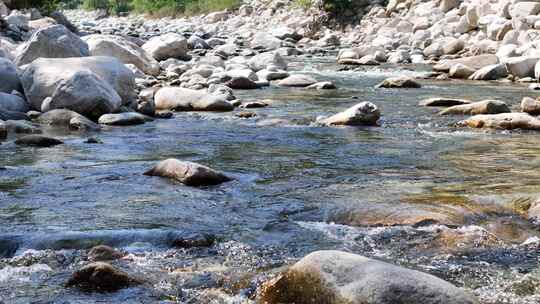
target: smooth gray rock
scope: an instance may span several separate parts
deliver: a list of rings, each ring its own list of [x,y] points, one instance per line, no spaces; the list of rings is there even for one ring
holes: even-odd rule
[[[409,77],[403,76],[399,76],[401,77],[393,77],[385,79],[385,80],[376,86],[379,88],[419,88],[422,86],[417,82]]]
[[[165,87],[157,91],[154,98],[156,110],[194,111],[232,111],[234,108],[232,104],[228,102],[224,96],[218,96],[210,94],[205,91],[174,87]]]
[[[208,167],[196,163],[174,159],[168,159],[158,163],[157,165],[150,170],[144,173],[144,175],[153,176],[157,176],[169,178],[176,180],[188,186],[203,186],[220,184],[232,180],[224,174]]]
[[[317,83],[317,80],[310,76],[301,74],[294,74],[278,82],[279,86],[292,87],[307,87],[316,83]]]
[[[540,115],[540,101],[529,97],[525,97],[522,99],[521,106],[521,111],[532,115]]]
[[[27,135],[16,140],[14,144],[26,146],[45,147],[50,147],[58,145],[63,144],[63,142],[55,138],[45,136],[41,135]]]
[[[321,118],[317,120],[317,124],[329,126],[338,125],[343,125],[356,126],[365,125],[369,126],[376,125],[381,115],[380,111],[376,105],[372,103],[368,102],[362,102],[344,111],[326,118]]]
[[[429,107],[449,107],[453,106],[466,104],[471,103],[471,101],[462,99],[458,99],[441,97],[433,97],[435,98],[430,98],[423,100],[419,102],[419,105]]]
[[[449,283],[432,275],[383,262],[358,255],[341,251],[325,250],[311,253],[303,258],[280,276],[264,284],[259,290],[259,298],[262,302],[270,304],[285,303],[340,303],[385,304],[474,304],[478,302],[473,296]]]
[[[469,78],[471,80],[495,80],[503,78],[507,76],[508,72],[504,64],[492,64],[494,65],[489,65],[482,68],[473,73]]]
[[[540,130],[540,120],[526,113],[501,113],[503,114],[480,115],[476,115],[468,119],[459,122],[458,126],[467,126],[473,128],[486,128],[497,129],[512,130],[516,129],[531,130]]]
[[[35,32],[30,39],[19,52],[15,60],[16,65],[19,66],[33,62],[36,58],[64,58],[89,56],[90,54],[87,44],[74,34],[62,25],[54,25],[42,29]]]
[[[95,262],[90,264],[89,264],[74,272],[66,283],[66,287],[77,287],[86,291],[109,292],[115,291],[135,285],[140,284],[140,280],[132,277],[125,272],[117,269],[108,263],[102,262]]]
[[[504,102],[496,100],[483,100],[485,101],[474,102],[466,104],[453,106],[446,109],[440,112],[439,115],[468,115],[489,114],[510,113],[511,111],[508,106]]]
[[[98,123],[106,125],[124,126],[133,125],[144,124],[150,118],[140,113],[132,112],[124,112],[126,113],[109,114],[105,114],[100,117]]]
[[[248,62],[249,67],[256,72],[267,68],[272,67],[283,70],[287,70],[287,64],[284,58],[276,52],[266,52],[253,56]]]
[[[188,41],[182,35],[175,33],[168,33],[163,35],[154,37],[152,38],[142,46],[143,51],[144,50],[154,58],[159,61],[168,59],[170,58],[187,59],[188,45]]]

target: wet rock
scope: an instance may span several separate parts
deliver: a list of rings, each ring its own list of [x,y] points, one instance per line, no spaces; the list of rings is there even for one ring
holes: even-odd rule
[[[99,245],[90,249],[88,256],[91,261],[107,261],[119,259],[123,257],[123,253],[109,246],[103,245]]]
[[[257,114],[253,112],[243,111],[244,112],[239,112],[235,114],[236,117],[248,119],[246,118],[252,118],[257,116]]]
[[[437,97],[433,98],[429,98],[421,101],[419,103],[420,106],[433,107],[450,107],[458,105],[468,104],[472,102],[471,101],[462,99],[458,99],[441,97]]]
[[[231,111],[235,108],[228,102],[225,97],[209,94],[205,91],[186,89],[187,88],[170,87],[166,87],[157,91],[155,95],[155,104],[157,110],[193,111]]]
[[[125,64],[132,64],[146,74],[156,76],[160,73],[160,67],[158,62],[152,57],[145,52],[142,48],[130,41],[120,36],[95,34],[83,37],[84,40],[88,45],[91,56],[110,56],[118,59]]]
[[[279,86],[292,87],[307,87],[316,83],[317,83],[317,79],[316,81],[313,77],[306,75],[298,74],[294,74],[278,82]]]
[[[0,140],[6,139],[8,134],[8,130],[7,126],[4,121],[0,120]]]
[[[521,111],[535,116],[540,114],[540,101],[529,97],[525,97],[522,99],[521,106]]]
[[[120,98],[122,106],[133,103],[136,98],[136,86],[133,73],[121,62],[116,58],[101,56],[92,57],[72,58],[41,58],[36,60],[25,69],[21,78],[22,83],[27,100],[33,109],[40,110],[45,99],[56,94],[62,97],[65,93],[74,94],[75,100],[82,101],[80,105],[84,105],[84,112],[96,104],[108,105],[102,109],[114,111],[118,109],[117,98],[110,90],[111,86]],[[82,91],[78,92],[72,91],[80,83]],[[70,104],[79,104],[71,100],[58,100]],[[107,99],[95,92],[107,93]],[[68,91],[56,90],[63,85]],[[94,91],[94,87],[84,87],[91,84],[98,85]],[[74,78],[83,80],[79,83],[73,82]],[[79,77],[74,77],[77,73]]]
[[[503,114],[481,115],[476,115],[468,119],[462,121],[457,124],[463,126],[467,126],[473,128],[485,128],[500,129],[511,130],[515,129],[534,130],[540,130],[540,120],[526,113],[501,113]]]
[[[42,114],[35,120],[39,123],[54,127],[58,127],[67,128],[71,130],[80,130],[95,131],[100,130],[100,126],[83,116],[73,111],[65,109],[55,109]]]
[[[55,90],[50,98],[46,98],[41,105],[41,111],[46,112],[55,109],[68,109],[92,118],[97,118],[104,114],[118,111],[122,105],[122,100],[113,87],[93,72],[87,71],[80,71],[75,73],[70,77],[58,83]]]
[[[96,262],[85,266],[74,272],[65,285],[68,287],[77,287],[83,290],[102,292],[110,292],[119,290],[133,285],[140,284],[139,280],[132,277],[127,273],[117,269],[111,265],[103,262]]]
[[[342,112],[326,118],[317,119],[317,124],[329,126],[338,125],[344,125],[355,126],[366,125],[370,126],[372,125],[376,125],[381,115],[379,110],[377,106],[372,103],[368,102],[362,102]]]
[[[503,78],[507,76],[508,72],[504,64],[495,64],[493,65],[489,65],[482,68],[473,73],[469,78],[471,80],[495,80]]]
[[[402,77],[394,77],[385,79],[385,80],[376,86],[379,88],[419,88],[422,86],[417,82],[412,79],[412,78],[404,76],[400,76]]]
[[[165,177],[173,179],[189,186],[203,186],[220,184],[232,180],[222,173],[205,166],[196,163],[174,159],[168,159],[158,163],[154,168],[144,173],[144,175]]]
[[[174,247],[187,249],[191,248],[202,247],[209,247],[213,246],[216,241],[216,237],[214,235],[204,234],[196,234],[191,236],[175,239],[172,244]]]
[[[84,143],[89,144],[103,144],[103,140],[102,142],[99,138],[91,137],[87,139]]]
[[[0,109],[0,120],[30,120],[30,118],[25,113],[12,111],[2,109],[1,107]]]
[[[260,108],[267,107],[268,105],[267,103],[263,102],[253,101],[255,102],[248,102],[244,104],[241,105],[240,108],[247,108],[245,109],[252,108]]]
[[[147,121],[151,119],[151,118],[142,114],[135,112],[126,112],[122,113],[110,114],[105,114],[100,117],[98,121],[99,124],[119,126],[125,126],[143,124]]]
[[[36,58],[64,58],[90,56],[90,53],[87,44],[74,34],[62,25],[55,25],[39,30],[33,34],[31,39],[25,43],[24,47],[20,50],[15,60],[15,64],[19,66],[33,62]]]
[[[41,131],[38,127],[31,123],[32,122],[18,120],[18,121],[13,120],[9,120],[4,122],[5,128],[6,126],[9,133],[20,134],[37,134],[41,133]]]
[[[9,94],[1,92],[0,93],[0,108],[4,110],[16,112],[21,112],[26,113],[30,109],[29,105],[24,99],[17,95]]]
[[[45,147],[50,147],[62,144],[64,143],[62,141],[55,138],[39,135],[28,135],[23,137],[16,140],[14,144],[26,146]]]
[[[529,221],[538,228],[540,228],[540,200],[535,200],[537,201],[533,202],[528,210],[527,214],[528,218]]]
[[[467,104],[453,106],[446,109],[440,112],[439,115],[467,115],[488,114],[492,114],[507,113],[512,112],[505,103],[501,101],[493,100],[485,100],[483,101],[475,102]]]
[[[309,303],[354,303],[377,304],[412,303],[435,304],[472,304],[477,303],[473,296],[445,281],[434,276],[350,253],[328,250],[330,251],[316,251],[306,256],[288,270],[276,278],[265,283],[259,290],[259,299],[265,303],[294,303],[298,304]]]
[[[176,33],[168,33],[163,35],[154,37],[144,44],[142,47],[147,53],[157,60],[165,60],[171,58],[188,59],[187,53],[188,51],[188,42],[183,36]]]
[[[232,89],[257,89],[258,87],[257,83],[254,81],[246,77],[234,77],[226,83],[226,86],[230,87]]]
[[[11,93],[13,90],[22,91],[20,80],[18,75],[16,67],[9,59],[3,58],[2,59],[0,55],[0,92]]]
[[[322,82],[318,82],[313,84],[306,87],[306,89],[325,90],[337,89],[335,88],[337,88],[334,83],[333,83],[329,81],[326,81]]]

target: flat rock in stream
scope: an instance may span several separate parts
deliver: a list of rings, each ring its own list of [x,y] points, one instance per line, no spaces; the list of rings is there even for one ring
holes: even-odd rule
[[[35,120],[39,123],[54,127],[66,128],[72,130],[77,130],[96,131],[100,130],[100,126],[95,123],[87,118],[73,111],[65,109],[55,109],[42,114]]]
[[[45,136],[41,135],[27,135],[16,140],[14,144],[26,146],[45,147],[51,147],[57,145],[63,144],[63,142],[62,141],[55,138]]]
[[[115,291],[134,285],[140,284],[139,280],[131,277],[130,275],[123,271],[117,269],[108,263],[100,262],[96,262],[85,266],[74,272],[67,282],[65,287],[77,287],[86,291],[109,292]]]
[[[375,87],[380,88],[420,88],[421,86],[420,84],[413,79],[409,77],[403,76],[399,76],[401,77],[393,77],[385,79],[383,82],[380,83]]]
[[[515,129],[532,130],[540,130],[540,120],[526,113],[501,113],[503,114],[481,115],[476,115],[468,119],[459,122],[458,125],[461,126],[467,126],[473,128],[485,128],[500,129],[511,130]]]
[[[412,304],[472,304],[477,303],[476,299],[471,295],[450,283],[429,274],[413,270],[354,254],[341,251],[325,250],[314,252],[306,256],[276,278],[263,284],[259,290],[260,301],[267,304],[288,303],[304,304],[311,303],[336,303],[389,304],[403,303]]]
[[[450,107],[458,105],[468,104],[472,102],[471,101],[462,99],[446,98],[442,97],[433,97],[435,98],[430,98],[420,101],[419,104],[420,106],[433,107]]]
[[[137,112],[124,112],[126,113],[105,114],[100,117],[98,121],[99,124],[109,125],[122,126],[134,125],[143,124],[148,121],[153,119]]]
[[[351,107],[344,111],[326,118],[319,118],[316,123],[327,126],[343,125],[354,126],[360,126],[364,125],[369,126],[376,125],[381,116],[380,111],[376,105],[370,102],[363,102]]]
[[[232,179],[222,173],[208,167],[195,163],[187,161],[182,161],[175,159],[168,159],[158,163],[154,168],[144,173],[144,175],[165,177],[173,179],[189,186],[198,186],[217,185],[232,180]]]
[[[123,253],[109,246],[105,245],[99,245],[90,249],[89,253],[88,254],[89,259],[93,261],[107,261],[119,259],[123,257],[124,255]]]
[[[279,86],[292,87],[307,87],[316,83],[317,83],[317,79],[316,81],[313,77],[306,75],[299,74],[295,74],[290,76],[278,82]]]
[[[475,102],[467,104],[453,106],[446,109],[440,112],[439,115],[468,115],[487,114],[491,114],[510,113],[511,111],[508,106],[504,102],[496,100],[485,100],[483,101]]]

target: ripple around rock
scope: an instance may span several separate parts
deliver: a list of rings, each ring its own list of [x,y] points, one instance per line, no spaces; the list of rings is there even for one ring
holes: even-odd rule
[[[270,304],[279,303],[329,303],[333,304],[348,303],[383,304],[408,303],[437,304],[472,304],[477,303],[473,296],[443,280],[431,275],[345,252],[328,250],[330,251],[317,251],[306,256],[284,273],[273,280],[267,282],[259,289],[259,297],[262,302]]]
[[[144,175],[165,177],[174,179],[188,186],[203,186],[220,184],[232,180],[222,173],[208,167],[196,163],[174,159],[168,159],[158,163],[154,168],[144,173]]]
[[[326,118],[318,119],[316,124],[320,124],[328,126],[339,125],[345,125],[354,126],[365,125],[369,126],[376,125],[380,117],[380,112],[378,108],[375,104],[368,102],[362,102],[344,111]]]

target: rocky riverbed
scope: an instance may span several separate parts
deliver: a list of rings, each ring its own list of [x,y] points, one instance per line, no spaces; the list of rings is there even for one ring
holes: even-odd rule
[[[43,17],[36,11],[12,11],[1,5],[0,123],[0,303],[368,303],[540,303],[540,196],[539,153],[540,103],[536,98],[535,21],[535,3],[444,1],[373,1],[353,7],[346,15],[361,18],[361,24],[337,30],[319,22],[328,17],[315,8],[306,11],[287,1],[249,2],[238,9],[184,19],[106,16],[101,12],[68,11]]]

